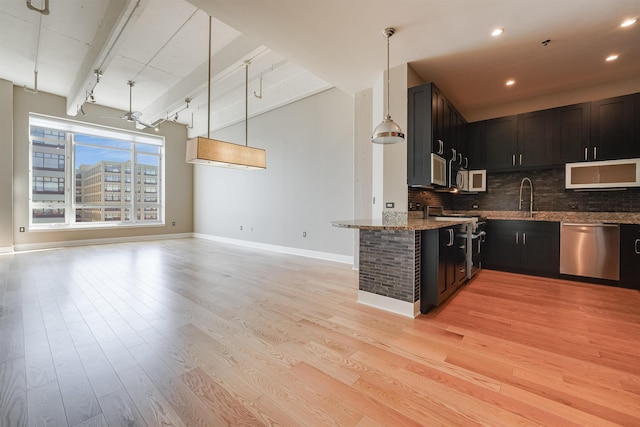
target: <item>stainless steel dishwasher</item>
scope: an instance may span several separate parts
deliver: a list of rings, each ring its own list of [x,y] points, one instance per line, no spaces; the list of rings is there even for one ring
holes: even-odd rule
[[[571,275],[614,280],[620,280],[620,232],[618,224],[608,224],[598,223],[594,224],[566,223],[562,222],[560,236],[560,273]]]

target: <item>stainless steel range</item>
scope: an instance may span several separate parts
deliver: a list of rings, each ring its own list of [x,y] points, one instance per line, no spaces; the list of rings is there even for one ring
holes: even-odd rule
[[[455,233],[456,244],[464,253],[466,261],[465,269],[467,279],[471,278],[482,268],[482,248],[486,240],[486,227],[487,223],[486,218],[479,216],[469,216],[461,214],[445,214],[442,206],[427,206],[425,213],[427,217],[442,221],[460,220],[466,222],[456,226]]]

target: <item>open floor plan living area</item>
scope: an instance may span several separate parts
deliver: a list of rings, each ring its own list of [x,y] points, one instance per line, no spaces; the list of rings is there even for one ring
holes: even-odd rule
[[[640,0],[240,0],[0,0],[0,427],[337,426],[343,427],[452,426],[640,426]]]

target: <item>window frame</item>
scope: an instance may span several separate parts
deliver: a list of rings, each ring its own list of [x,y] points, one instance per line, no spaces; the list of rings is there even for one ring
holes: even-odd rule
[[[29,162],[28,166],[29,192],[28,226],[30,231],[70,230],[131,227],[165,226],[165,170],[165,140],[163,136],[125,130],[38,114],[29,113]],[[82,188],[78,185],[81,180],[78,176],[80,169],[76,170],[76,147],[81,146],[105,149],[104,145],[76,141],[77,134],[130,143],[130,148],[114,148],[130,154],[129,160],[119,162],[118,172],[102,171],[100,184],[104,189],[108,185],[116,185],[120,188],[118,200],[107,200],[102,196],[98,202],[82,203]],[[144,171],[147,164],[138,164],[138,154],[157,158],[156,178],[157,202],[146,202],[142,199],[138,202],[134,192],[124,194],[126,176],[118,181],[106,181],[106,175],[125,175],[127,169],[133,172],[141,167]],[[42,176],[44,190],[44,179],[49,171],[59,180],[62,172],[64,183],[64,199],[59,202],[52,200],[34,200],[34,195],[45,196],[50,193],[35,191],[34,185],[36,178]],[[64,148],[64,170],[39,167],[34,167],[34,146],[39,147],[49,144],[54,149]],[[79,209],[100,209],[103,221],[77,221],[76,214],[80,214]],[[37,210],[40,218],[47,218],[47,212],[61,219],[60,209],[64,209],[64,219],[60,222],[33,222],[38,219]],[[65,133],[65,140],[47,138],[46,129]],[[45,129],[44,136],[32,135],[33,126]],[[119,220],[108,220],[107,217],[118,218],[113,209],[120,209]],[[137,143],[157,147],[150,151]],[[44,142],[44,144],[34,144],[34,140]],[[136,185],[128,183],[134,191]],[[102,166],[110,161],[106,158]],[[144,149],[136,150],[136,146]]]

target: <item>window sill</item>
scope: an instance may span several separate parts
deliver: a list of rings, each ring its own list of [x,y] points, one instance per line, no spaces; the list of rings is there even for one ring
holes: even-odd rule
[[[163,222],[157,221],[159,222],[138,223],[130,224],[118,223],[108,224],[82,225],[83,226],[75,225],[71,226],[66,224],[58,226],[52,225],[43,226],[33,225],[29,226],[28,231],[31,232],[40,232],[63,231],[77,231],[100,230],[119,228],[138,228],[161,227],[167,225]]]

